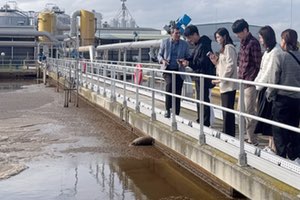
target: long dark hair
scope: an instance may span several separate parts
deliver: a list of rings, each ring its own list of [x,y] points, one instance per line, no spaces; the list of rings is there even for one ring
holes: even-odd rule
[[[276,38],[274,30],[269,26],[265,26],[263,27],[259,30],[259,34],[263,38],[265,49],[266,47],[268,53],[269,52],[276,46]]]
[[[222,46],[220,52],[221,53],[223,53],[225,48],[225,45],[229,44],[233,44],[233,42],[231,38],[227,29],[223,27],[218,29],[217,30],[214,34],[215,39],[216,41],[216,34],[221,35],[219,36],[223,37],[224,41],[221,45]]]
[[[281,38],[285,40],[287,47],[286,51],[297,51],[298,49],[297,43],[298,37],[297,32],[295,30],[291,29],[286,29],[288,30],[283,31],[281,35]]]

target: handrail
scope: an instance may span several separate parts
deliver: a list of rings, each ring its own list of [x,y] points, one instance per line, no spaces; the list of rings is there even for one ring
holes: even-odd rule
[[[295,132],[300,133],[300,128],[284,124],[245,113],[245,112],[234,110],[203,101],[203,99],[196,99],[170,93],[154,87],[154,79],[159,77],[153,77],[159,73],[169,73],[173,76],[177,74],[193,76],[201,79],[205,78],[216,79],[238,83],[242,89],[244,84],[255,85],[297,92],[300,92],[300,88],[273,84],[259,83],[236,79],[224,78],[208,75],[183,72],[166,71],[150,67],[143,68],[143,72],[148,72],[152,77],[152,84],[149,86],[135,84],[132,80],[128,82],[124,77],[129,73],[137,70],[135,66],[129,65],[131,66],[124,65],[124,62],[118,64],[114,61],[103,61],[91,62],[81,61],[78,69],[72,64],[74,60],[55,59],[49,58],[48,59],[49,64],[62,74],[68,76],[76,70],[80,71],[79,76],[79,84],[83,87],[95,88],[98,93],[102,90],[102,94],[106,96],[108,91],[110,94],[111,100],[116,101],[116,87],[123,89],[123,94],[119,92],[118,96],[123,96],[123,105],[127,107],[130,102],[127,96],[126,90],[130,91],[131,87],[136,93],[136,97],[132,99],[136,106],[136,112],[139,112],[141,104],[146,105],[139,97],[144,91],[149,91],[152,103],[149,107],[153,106],[156,99],[157,94],[169,95],[175,98],[176,97],[195,103],[199,103],[201,106],[205,105],[224,111],[233,113],[241,118],[249,118],[284,128]],[[234,138],[231,139],[239,141],[238,146],[239,150],[238,163],[242,166],[250,163],[247,163],[246,155],[250,153],[258,157],[265,154],[260,153],[256,153],[261,151],[259,148],[245,144],[243,139],[244,133],[244,127],[242,127],[240,131],[240,139]],[[272,162],[283,167],[287,166],[291,174],[296,173],[296,177],[300,176],[300,167],[288,160],[274,155],[268,155],[263,159],[268,159]],[[187,125],[191,127],[191,123],[193,129],[200,131],[199,136],[202,135],[205,143],[205,138],[210,134],[215,135],[214,131],[208,131],[207,127],[203,127],[203,134],[201,130],[202,128],[198,129],[199,126],[189,121]],[[300,184],[293,180],[284,180],[271,172],[266,172],[266,173],[297,188],[300,189]],[[172,124],[172,130],[176,130],[178,123],[175,113],[173,113]],[[152,107],[151,120],[155,120],[155,117],[157,108]],[[117,73],[123,74],[123,79],[118,81],[117,77]],[[82,67],[84,63],[86,67],[84,73]],[[240,93],[240,98],[243,98],[243,92]],[[231,136],[223,135],[227,138]],[[198,137],[199,141],[202,139]],[[199,86],[203,87],[203,84]],[[117,70],[119,68],[122,70]]]

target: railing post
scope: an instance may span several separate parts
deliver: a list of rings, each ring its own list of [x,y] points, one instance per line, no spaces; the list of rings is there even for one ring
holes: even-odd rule
[[[138,62],[141,62],[142,60],[142,48],[139,48],[138,53]]]
[[[86,84],[85,87],[88,88],[88,63],[84,61],[85,62],[85,66],[86,66],[84,70],[85,72],[85,80]]]
[[[115,86],[115,72],[116,68],[115,70],[115,65],[112,65],[111,68],[112,72],[111,70],[111,96],[110,98],[112,102],[115,102],[116,101]]]
[[[77,55],[76,60],[75,69],[76,69],[75,73],[76,87],[76,102],[75,104],[77,108],[79,105],[79,82],[80,84],[79,79],[79,73],[80,69],[79,64],[79,59]]]
[[[106,68],[107,65],[105,63],[103,66],[103,96],[106,97],[107,96],[106,91],[106,82],[107,76],[106,78],[107,73]]]
[[[174,73],[172,73],[172,116],[171,131],[175,131],[177,130],[176,115],[176,97],[173,95],[176,94],[176,74]]]
[[[71,89],[72,83],[71,84],[72,80],[72,63],[73,63],[72,61],[69,65],[69,79],[68,83],[69,81],[68,86],[70,88],[67,89],[69,100],[70,103],[71,101],[71,91],[72,87]]]
[[[107,74],[106,69],[106,64],[104,64],[103,67],[103,96],[106,97],[106,72]]]
[[[204,131],[204,103],[203,105],[204,99],[204,78],[201,74],[200,79],[200,83],[199,87],[200,91],[200,96],[199,96],[200,104],[199,117],[198,115],[199,119],[200,129],[199,140],[199,144],[201,145],[206,143]]]
[[[136,93],[136,105],[135,109],[136,113],[139,113],[140,112],[140,108],[139,95],[138,79],[138,77],[139,69],[137,68],[136,67],[135,72],[136,76],[135,77]]]
[[[83,63],[81,60],[80,65],[80,83],[83,88],[83,82],[84,84],[83,77]]]
[[[91,63],[90,64],[91,68],[90,66],[91,72],[91,81],[90,79],[91,85],[91,90],[94,91],[94,65],[95,64]]]
[[[96,64],[96,68],[97,76],[97,94],[100,94],[100,66],[97,62]]]
[[[45,86],[46,84],[46,63],[43,63],[43,82]]]
[[[152,89],[155,89],[155,73],[153,69],[152,68],[151,75],[151,83],[152,93],[151,98],[152,104],[151,102],[152,107],[151,120],[151,121],[155,121],[156,120],[155,105],[155,91]]]
[[[239,124],[240,144],[240,150],[239,154],[238,163],[240,166],[246,166],[247,164],[247,156],[245,152],[244,145],[245,127],[245,117],[244,117],[240,114],[245,112],[244,97],[244,85],[241,81],[239,84],[239,108],[240,106],[239,113]]]
[[[57,83],[56,92],[59,92],[59,64],[57,64],[56,67],[57,79]]]
[[[123,70],[123,83],[124,81],[123,86],[123,106],[126,107],[127,106],[127,102],[126,98],[127,100],[126,93],[126,68],[124,65]]]

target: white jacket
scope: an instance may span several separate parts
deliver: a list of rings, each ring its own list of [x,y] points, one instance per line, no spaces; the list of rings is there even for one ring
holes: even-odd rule
[[[231,44],[227,44],[226,46],[225,44],[224,52],[220,53],[218,62],[216,66],[218,76],[224,78],[233,78],[237,79],[237,53],[235,47]],[[231,91],[238,89],[238,85],[236,83],[228,81],[223,81],[221,80],[219,85],[220,89],[220,93],[223,93]]]
[[[282,54],[283,52],[280,47],[276,46],[269,52],[265,51],[263,55],[262,60],[260,65],[260,69],[258,74],[254,81],[254,82],[263,83],[270,83],[271,73],[275,73],[274,70],[278,68],[279,68],[281,61]],[[256,86],[256,90],[259,90],[263,89],[263,86]]]

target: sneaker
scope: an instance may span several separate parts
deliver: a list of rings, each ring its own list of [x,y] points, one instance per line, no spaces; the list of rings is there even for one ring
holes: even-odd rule
[[[271,154],[275,155],[275,152],[268,146],[267,146],[262,150],[265,151]]]
[[[297,154],[295,152],[293,147],[291,143],[288,144],[286,150],[287,148],[287,155],[290,160],[294,160],[297,159]]]
[[[293,161],[296,165],[300,166],[300,158],[299,157],[294,160]]]
[[[170,110],[166,110],[164,117],[166,118],[170,118]]]
[[[258,146],[260,144],[257,142],[254,143],[252,142],[248,139],[245,139],[244,141],[249,144],[251,144],[255,146]]]
[[[255,146],[258,146],[260,144],[258,142],[252,143],[253,142],[249,143]]]

